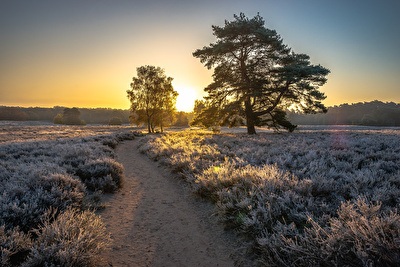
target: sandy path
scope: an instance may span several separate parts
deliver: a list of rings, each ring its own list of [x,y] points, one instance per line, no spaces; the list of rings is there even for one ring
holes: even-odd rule
[[[100,213],[110,232],[114,241],[111,251],[106,255],[108,266],[235,266],[229,255],[234,253],[233,239],[222,231],[222,226],[216,223],[216,219],[211,215],[212,211],[211,205],[193,197],[185,186],[176,179],[170,176],[168,171],[159,166],[144,155],[139,153],[137,148],[139,140],[124,142],[117,147],[117,159],[125,166],[125,180],[122,190],[113,195],[107,197],[106,209]]]

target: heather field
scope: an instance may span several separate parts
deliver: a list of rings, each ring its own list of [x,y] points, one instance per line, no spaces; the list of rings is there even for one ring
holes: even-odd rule
[[[218,216],[228,229],[233,229],[248,246],[250,254],[258,264],[269,266],[400,266],[400,260],[400,128],[372,128],[343,126],[329,127],[301,127],[295,134],[264,132],[252,136],[242,133],[221,131],[220,135],[205,131],[193,131],[171,132],[158,137],[148,136],[141,146],[141,150],[155,160],[168,167],[178,176],[186,180],[192,187],[195,193],[208,199],[215,203]]]
[[[220,133],[198,130],[172,130],[164,134],[150,135],[140,138],[140,150],[159,163],[168,167],[174,175],[183,179],[190,185],[194,193],[215,203],[216,214],[227,229],[233,230],[247,247],[249,256],[257,265],[276,266],[398,266],[400,262],[400,163],[400,128],[375,128],[340,126],[304,126],[292,134],[258,129],[259,134],[248,136],[243,128],[230,129],[222,128]],[[0,266],[96,266],[103,264],[99,256],[110,247],[111,238],[104,223],[95,211],[102,207],[101,194],[114,192],[122,186],[123,166],[116,161],[114,148],[122,141],[136,138],[129,126],[56,126],[51,124],[2,122],[0,128]]]
[[[99,200],[102,193],[112,193],[122,185],[123,167],[115,159],[113,148],[121,141],[134,138],[132,132],[122,127],[89,127],[38,125],[34,123],[25,123],[3,122],[0,126],[0,254],[0,266],[96,266],[100,263],[98,255],[109,246],[110,238],[104,224],[94,211],[101,206]]]
[[[58,140],[64,138],[85,137],[103,135],[107,135],[131,129],[131,126],[119,126],[97,125],[74,126],[58,125],[51,123],[31,121],[32,122],[0,121],[0,144],[5,143],[25,142],[32,141],[37,141]]]

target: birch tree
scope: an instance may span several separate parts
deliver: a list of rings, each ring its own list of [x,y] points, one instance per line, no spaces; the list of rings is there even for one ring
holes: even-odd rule
[[[166,123],[171,122],[175,111],[176,101],[178,94],[173,88],[172,83],[173,78],[166,76],[164,70],[159,67],[145,65],[137,68],[137,77],[133,77],[132,82],[130,85],[131,89],[126,92],[131,103],[131,118],[136,122],[146,122],[149,133],[154,133],[157,126],[159,126],[161,132],[162,132]]]

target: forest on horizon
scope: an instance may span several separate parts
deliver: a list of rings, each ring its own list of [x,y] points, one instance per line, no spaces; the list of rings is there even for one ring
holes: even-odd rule
[[[328,107],[328,113],[308,114],[303,114],[289,111],[287,112],[288,118],[292,123],[299,125],[355,125],[378,126],[400,126],[400,103],[386,102],[375,100],[368,102],[362,102],[351,104],[343,104],[336,106]],[[34,107],[30,107],[0,106],[0,120],[15,121],[38,121],[53,122],[57,114],[63,113],[64,107],[60,106],[56,106],[52,108]],[[129,119],[130,113],[130,109],[94,108],[78,108],[81,114],[81,118],[87,124],[108,124],[112,118],[120,118],[122,123],[126,124],[130,123]],[[185,126],[190,120],[193,114],[185,112],[177,112],[177,120],[174,124],[177,126]]]
[[[293,112],[287,112],[288,119],[295,124],[302,125],[354,125],[377,126],[400,126],[400,103],[386,102],[375,100],[368,102],[362,102],[350,104],[345,103],[337,106],[328,107],[328,113],[308,114],[301,114]]]

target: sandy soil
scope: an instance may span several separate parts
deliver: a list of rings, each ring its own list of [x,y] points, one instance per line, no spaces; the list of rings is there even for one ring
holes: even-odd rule
[[[212,216],[213,208],[210,204],[194,197],[183,183],[172,176],[169,171],[159,166],[138,151],[138,140],[124,142],[117,147],[117,158],[125,167],[125,180],[122,190],[107,197],[106,207],[100,214],[113,238],[113,244],[110,252],[105,255],[108,266],[233,266],[239,262],[238,246],[233,236],[223,231],[223,227],[217,223],[215,216]]]

